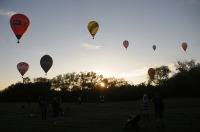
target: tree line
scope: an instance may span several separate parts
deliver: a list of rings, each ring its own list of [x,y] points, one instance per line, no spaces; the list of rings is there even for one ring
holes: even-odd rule
[[[112,101],[135,100],[140,99],[144,93],[150,94],[148,95],[152,97],[155,91],[160,91],[165,98],[176,97],[198,97],[200,93],[200,63],[198,63],[192,59],[189,61],[177,61],[174,65],[176,70],[173,73],[168,66],[161,66],[155,68],[155,74],[154,79],[148,78],[148,80],[137,85],[133,85],[129,83],[129,82],[122,78],[118,78],[112,77],[108,78],[104,78],[103,75],[99,75],[94,72],[84,72],[76,73],[78,72],[67,73],[63,75],[59,75],[51,79],[44,78],[40,77],[38,78],[34,78],[31,82],[31,79],[27,77],[23,79],[23,82],[19,82],[11,85],[6,88],[0,92],[0,101],[25,101],[30,98],[33,101],[37,101],[39,96],[43,96],[49,98],[57,97],[57,96],[61,97],[63,101],[67,101],[71,102],[76,100],[78,96],[81,96],[85,102],[90,102],[99,101],[99,96],[102,95],[104,96],[106,101]]]

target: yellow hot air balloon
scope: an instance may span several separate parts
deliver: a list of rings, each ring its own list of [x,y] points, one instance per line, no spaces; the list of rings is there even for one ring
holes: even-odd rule
[[[182,48],[183,48],[185,52],[187,48],[187,43],[185,42],[182,43]]]
[[[88,29],[90,33],[93,37],[94,40],[94,37],[97,32],[99,28],[99,24],[95,21],[90,21],[88,24]]]

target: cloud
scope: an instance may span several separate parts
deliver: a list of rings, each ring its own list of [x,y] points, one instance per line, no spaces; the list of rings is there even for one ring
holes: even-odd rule
[[[143,76],[147,75],[148,68],[147,67],[143,67],[143,68],[131,70],[132,71],[125,72],[117,75],[117,77],[122,78],[120,77],[125,78],[130,78],[134,77]]]
[[[16,14],[16,12],[4,9],[0,8],[0,16],[3,16],[10,17],[15,14]]]
[[[174,63],[170,63],[165,65],[169,67],[168,68],[172,71],[176,71],[176,67],[175,67]]]
[[[171,74],[170,72],[169,77],[173,76],[176,72],[176,68],[174,64],[175,63],[170,63],[165,65],[169,67],[168,68],[171,70]]]
[[[143,76],[147,76],[147,72],[149,68],[147,67],[140,67],[142,68],[132,70],[125,72],[120,73],[116,75],[115,76],[115,77],[120,78],[129,78]],[[171,70],[172,74],[171,72],[170,76],[174,74],[176,70],[175,65],[174,67],[174,63],[168,63],[164,65],[169,67],[168,68]],[[160,67],[161,65],[157,66],[154,67]]]
[[[87,43],[81,43],[80,45],[85,48],[89,50],[97,50],[101,48],[101,46],[89,44]]]

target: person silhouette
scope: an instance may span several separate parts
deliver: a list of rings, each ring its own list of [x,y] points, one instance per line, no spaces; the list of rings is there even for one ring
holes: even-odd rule
[[[160,94],[160,92],[155,92],[155,93],[152,99],[152,102],[154,102],[155,111],[156,125],[157,129],[159,127],[164,127],[164,103],[163,99]]]

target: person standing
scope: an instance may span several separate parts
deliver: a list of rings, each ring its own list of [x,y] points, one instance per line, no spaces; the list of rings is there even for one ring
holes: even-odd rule
[[[82,100],[81,96],[78,96],[77,102],[79,103],[77,104],[82,104]]]
[[[145,125],[150,123],[149,110],[149,104],[150,102],[146,93],[145,95],[144,93],[142,101],[142,106],[141,111],[142,109],[143,122],[143,126],[145,126]]]
[[[57,121],[60,115],[61,103],[60,105],[61,101],[61,99],[60,101],[58,97],[57,97],[55,98],[54,99],[52,103],[52,105],[54,113],[54,119],[55,117],[53,124],[54,125],[58,124],[57,123]]]
[[[40,99],[41,103],[40,101],[40,107],[42,120],[46,120],[47,114],[47,102],[45,98],[43,96],[41,100]]]
[[[160,92],[156,92],[154,95],[153,99],[152,97],[152,102],[154,102],[155,111],[156,125],[157,128],[162,127],[164,127],[164,103],[163,99],[160,94]]]

